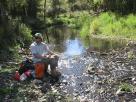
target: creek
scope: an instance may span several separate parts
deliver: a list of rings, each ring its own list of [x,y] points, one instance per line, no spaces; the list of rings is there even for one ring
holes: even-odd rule
[[[56,27],[54,28],[49,29],[50,33],[49,39],[52,50],[59,53],[60,57],[59,62],[58,69],[62,74],[61,78],[60,79],[61,84],[60,85],[60,92],[62,93],[70,96],[74,102],[78,99],[91,102],[120,102],[120,97],[116,96],[116,91],[118,91],[118,86],[120,85],[120,81],[117,81],[123,78],[129,78],[131,74],[133,76],[135,75],[132,72],[131,68],[134,69],[133,66],[116,62],[111,59],[118,59],[116,58],[123,55],[119,55],[109,56],[111,52],[111,51],[118,50],[122,49],[126,47],[127,41],[123,40],[100,39],[98,38],[87,38],[83,39],[79,36],[79,32],[77,30],[68,28],[66,27]],[[131,97],[133,100],[132,96]]]

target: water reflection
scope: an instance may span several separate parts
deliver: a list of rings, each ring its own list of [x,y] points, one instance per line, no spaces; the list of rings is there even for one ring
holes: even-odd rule
[[[74,39],[70,40],[72,39],[70,39],[65,42],[66,49],[67,50],[63,53],[68,56],[79,55],[84,51],[84,48],[80,40],[76,38]]]
[[[126,47],[127,41],[125,40],[111,39],[107,39],[93,38],[87,38],[83,40],[84,44],[84,46],[87,46],[85,47],[90,49],[90,50],[102,52],[109,52],[109,51],[114,49],[123,48],[125,45]]]
[[[54,50],[56,52],[63,53],[68,56],[78,55],[81,54],[84,49],[85,48],[90,50],[90,51],[94,50],[92,51],[107,52],[108,52],[113,49],[116,49],[124,47],[126,45],[127,41],[123,40],[108,39],[92,38],[88,37],[84,39],[80,38],[83,40],[79,40],[80,36],[79,38],[79,32],[78,30],[66,27],[62,27],[58,26],[59,27],[55,26],[57,27],[53,27],[49,29],[48,28],[48,33],[50,41],[51,44],[55,45]]]

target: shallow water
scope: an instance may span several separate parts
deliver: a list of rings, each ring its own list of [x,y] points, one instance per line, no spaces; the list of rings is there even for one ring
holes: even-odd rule
[[[92,38],[89,38],[83,39],[78,36],[79,32],[72,29],[67,28],[63,27],[65,28],[55,28],[55,33],[52,33],[52,35],[50,39],[52,39],[51,43],[50,44],[54,45],[54,50],[59,53],[60,56],[58,68],[61,72],[62,76],[60,80],[61,83],[60,88],[61,86],[61,91],[73,97],[73,102],[74,102],[76,98],[85,99],[86,99],[90,102],[96,102],[94,101],[101,102],[119,102],[119,99],[115,94],[117,90],[117,86],[106,82],[114,81],[112,80],[116,80],[119,78],[127,76],[132,72],[128,71],[120,71],[116,69],[122,69],[126,70],[128,68],[120,64],[112,62],[112,63],[109,67],[107,62],[99,57],[95,52],[90,54],[87,53],[90,51],[105,52],[107,53],[112,50],[117,49],[124,48],[126,45],[126,41],[120,40],[121,41],[116,40]],[[94,72],[90,74],[87,73],[88,68],[93,68]],[[104,72],[102,73],[95,73],[100,70]],[[56,39],[52,40],[54,35]]]
[[[49,42],[52,46],[53,44],[53,49],[58,52],[61,53],[65,53],[65,55],[78,55],[82,53],[86,49],[88,49],[92,51],[93,49],[93,51],[106,52],[114,49],[123,48],[125,46],[126,46],[127,41],[125,40],[117,39],[119,40],[113,39],[108,39],[92,38],[88,37],[84,38],[81,38],[78,30],[69,28],[67,27],[53,27],[55,28],[50,28],[48,31],[49,38]]]

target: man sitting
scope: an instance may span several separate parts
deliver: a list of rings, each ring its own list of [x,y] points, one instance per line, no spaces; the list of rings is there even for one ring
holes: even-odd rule
[[[46,65],[44,66],[50,65],[51,70],[51,74],[54,78],[55,77],[59,74],[58,73],[56,70],[56,68],[58,65],[58,59],[59,59],[57,55],[56,55],[51,51],[50,50],[47,44],[43,42],[43,38],[41,33],[36,33],[34,37],[35,37],[35,41],[31,44],[30,49],[30,50],[32,54],[32,59],[35,64],[38,63],[43,63]]]

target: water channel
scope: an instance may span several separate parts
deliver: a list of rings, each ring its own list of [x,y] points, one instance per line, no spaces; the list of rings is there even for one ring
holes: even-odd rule
[[[61,81],[60,89],[63,94],[69,94],[72,98],[73,102],[76,102],[77,97],[81,99],[86,99],[90,102],[120,102],[119,99],[113,94],[117,91],[116,88],[112,88],[112,85],[108,84],[105,84],[101,81],[112,79],[110,78],[114,79],[115,77],[120,75],[115,72],[115,74],[110,72],[109,73],[101,74],[87,74],[87,68],[91,68],[98,71],[99,70],[108,70],[104,68],[106,67],[105,62],[98,57],[95,52],[101,52],[108,53],[112,50],[114,50],[122,48],[126,45],[127,42],[123,40],[115,40],[107,39],[89,38],[83,39],[79,36],[79,32],[76,30],[65,27],[59,28],[61,27],[51,28],[49,30],[49,41],[51,45],[52,50],[53,50],[58,53],[59,53],[60,56],[58,68],[62,74],[60,81]],[[116,66],[112,65],[113,69],[107,69],[110,70],[115,71],[114,68]],[[124,73],[120,76],[124,76],[128,74],[123,72]],[[94,53],[89,53],[88,55],[88,51],[94,51]]]

